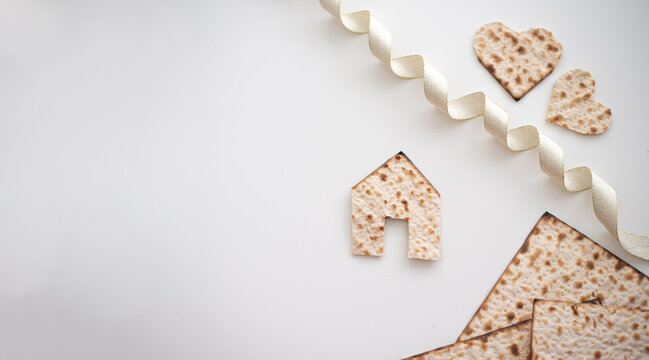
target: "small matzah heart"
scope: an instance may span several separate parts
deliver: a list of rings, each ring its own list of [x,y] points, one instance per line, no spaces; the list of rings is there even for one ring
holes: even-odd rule
[[[511,95],[516,100],[521,98],[544,78],[554,70],[562,54],[562,46],[553,36],[550,31],[540,28],[530,29],[519,33],[498,22],[483,25],[476,33],[474,37],[474,49],[480,61]]]
[[[558,79],[554,85],[551,98],[546,117],[546,120],[550,122],[582,134],[600,134],[609,128],[612,116],[611,109],[594,100],[594,94],[595,82],[590,73],[584,70],[578,69],[574,69],[564,74]]]

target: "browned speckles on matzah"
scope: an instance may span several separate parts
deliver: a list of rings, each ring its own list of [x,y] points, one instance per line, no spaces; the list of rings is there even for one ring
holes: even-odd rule
[[[559,299],[574,302],[582,302],[592,298],[599,298],[604,305],[649,309],[649,278],[645,275],[549,213],[545,213],[538,222],[460,336],[458,340],[464,340],[531,318],[533,298]]]
[[[533,312],[531,354],[533,359],[543,360],[548,359],[643,359],[649,359],[649,311],[608,306],[585,304],[577,304],[568,302],[539,300],[534,302]]]
[[[404,153],[400,152],[388,160],[376,170],[352,188],[352,254],[359,255],[381,256],[384,249],[384,229],[386,217],[408,220],[408,257],[420,259],[435,260],[440,258],[440,196],[437,191],[408,158]]]
[[[531,328],[531,320],[525,320],[525,321],[466,340],[432,350],[426,352],[404,360],[463,359],[497,359],[501,360],[516,359],[521,359],[528,360],[530,352],[530,345],[532,337]],[[591,299],[586,302],[601,305],[600,299]]]
[[[464,341],[460,341],[456,343],[410,357],[403,360],[472,359],[528,360],[530,348],[530,343],[531,321],[528,320],[523,322],[501,329]]]
[[[596,134],[600,134],[609,128],[612,120],[612,114],[610,109],[594,99],[595,82],[590,73],[584,70],[578,69],[574,69],[564,74],[555,82],[551,98],[546,117],[547,121],[566,128],[581,134],[591,135]]]
[[[554,70],[561,56],[562,46],[554,37],[551,32],[541,28],[535,28],[518,33],[499,22],[483,25],[475,34],[473,44],[477,57],[486,68],[517,101]]]

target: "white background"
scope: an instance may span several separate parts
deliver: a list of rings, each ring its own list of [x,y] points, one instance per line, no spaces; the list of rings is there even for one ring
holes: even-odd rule
[[[0,359],[249,359],[253,358],[392,359],[411,355],[454,341],[540,216],[547,210],[648,274],[649,264],[624,252],[593,215],[589,191],[570,195],[539,170],[537,150],[512,154],[484,131],[481,119],[454,123],[425,101],[420,80],[402,80],[393,75],[369,53],[366,36],[348,33],[315,1],[26,1],[0,0]],[[420,54],[449,78],[451,98],[482,90],[509,111],[512,126],[532,124],[565,147],[568,166],[588,165],[618,191],[622,229],[649,235],[649,120],[646,115],[649,73],[648,2],[547,1],[534,5],[518,1],[483,1],[469,2],[348,0],[342,4],[345,11],[368,9],[394,34],[394,55]],[[401,149],[408,155],[442,195],[442,259],[435,262],[409,260],[406,255],[407,225],[399,221],[389,221],[383,258],[353,257],[350,252],[350,187]],[[515,102],[478,62],[472,48],[472,35],[481,24],[499,20],[519,31],[536,26],[551,30],[565,48],[557,69],[519,102]],[[578,66],[591,72],[597,81],[596,98],[613,109],[613,125],[604,135],[584,137],[543,121],[553,83],[563,73]]]

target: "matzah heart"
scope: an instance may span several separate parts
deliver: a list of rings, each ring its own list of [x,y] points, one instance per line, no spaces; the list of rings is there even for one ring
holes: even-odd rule
[[[522,97],[554,70],[562,54],[562,46],[553,36],[550,31],[540,28],[530,29],[519,33],[498,22],[483,25],[476,33],[474,37],[474,49],[479,60],[485,67],[501,84],[511,95],[514,99],[518,100]]]
[[[611,109],[594,100],[594,94],[595,82],[590,73],[584,70],[578,69],[574,69],[562,75],[555,83],[547,113],[546,120],[550,122],[582,134],[600,134],[609,128],[612,118]]]

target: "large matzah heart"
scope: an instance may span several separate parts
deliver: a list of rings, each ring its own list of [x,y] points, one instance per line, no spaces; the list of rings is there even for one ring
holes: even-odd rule
[[[584,134],[598,134],[603,132],[610,126],[612,114],[609,108],[594,100],[594,92],[595,82],[590,73],[580,69],[575,69],[562,75],[555,83],[547,113],[546,120],[579,133]]]
[[[480,61],[511,95],[516,100],[521,98],[544,78],[554,70],[561,56],[562,50],[561,44],[555,39],[550,31],[540,28],[535,28],[518,33],[499,22],[483,25],[476,33],[474,37],[474,49]]]

